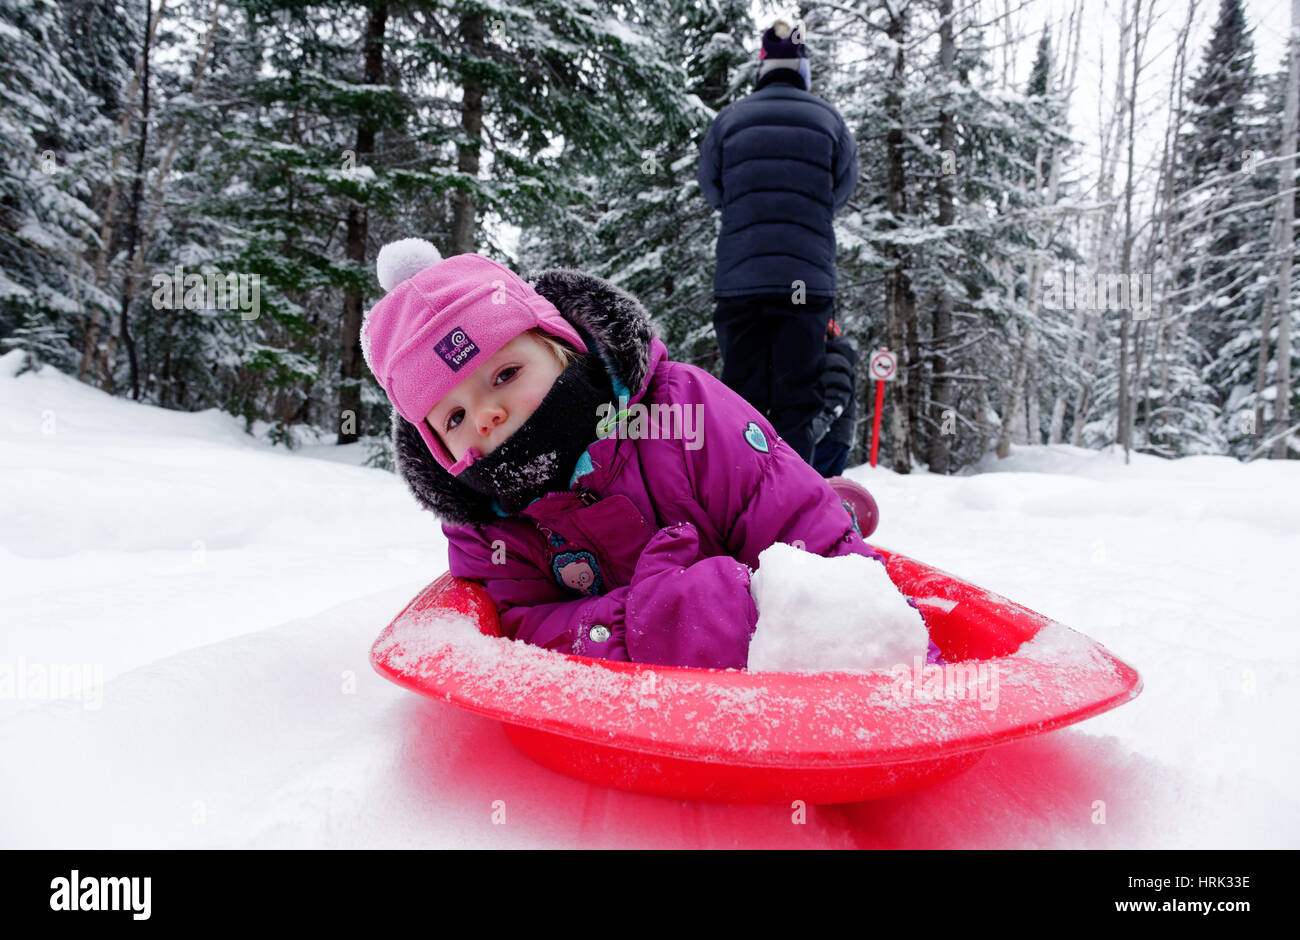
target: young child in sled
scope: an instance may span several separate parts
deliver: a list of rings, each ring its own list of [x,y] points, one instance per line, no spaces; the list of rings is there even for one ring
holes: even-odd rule
[[[419,503],[443,520],[451,574],[482,583],[496,605],[503,635],[562,653],[673,666],[744,669],[758,616],[749,581],[761,552],[779,541],[825,557],[854,553],[878,560],[830,484],[776,435],[766,418],[714,377],[696,367],[670,360],[641,303],[600,278],[565,269],[543,270],[528,283],[498,263],[472,253],[442,259],[434,246],[416,238],[385,245],[378,258],[380,283],[388,293],[368,312],[361,338],[366,361],[392,403],[396,466]]]

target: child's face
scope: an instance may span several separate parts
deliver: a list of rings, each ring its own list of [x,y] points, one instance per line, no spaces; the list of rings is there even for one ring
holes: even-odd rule
[[[499,350],[434,406],[424,418],[458,462],[472,445],[485,456],[507,439],[531,416],[563,370],[556,354],[529,333],[522,333]]]

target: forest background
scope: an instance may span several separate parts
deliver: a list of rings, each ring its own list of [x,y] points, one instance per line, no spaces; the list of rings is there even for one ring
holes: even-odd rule
[[[388,401],[362,361],[359,336],[364,311],[381,296],[373,261],[382,243],[411,235],[430,239],[447,255],[476,250],[527,274],[552,266],[576,267],[626,288],[648,307],[672,357],[720,373],[710,291],[719,221],[695,183],[700,141],[718,110],[753,90],[760,33],[778,13],[802,23],[816,93],[839,109],[858,141],[861,174],[854,197],[837,219],[838,321],[864,353],[887,346],[899,359],[883,410],[882,462],[898,471],[955,472],[1014,444],[1062,442],[1162,455],[1229,454],[1242,459],[1300,457],[1294,264],[1297,65],[1286,49],[1300,0],[865,0],[778,8],[725,0],[324,2],[277,0],[0,0],[0,350],[23,349],[26,369],[47,364],[116,395],[179,410],[223,409],[289,446],[305,440],[365,441],[373,464],[391,466]],[[860,356],[858,434],[850,465],[865,461],[874,389]]]

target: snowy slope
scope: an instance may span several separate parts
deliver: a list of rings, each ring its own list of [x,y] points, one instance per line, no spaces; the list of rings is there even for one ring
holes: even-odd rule
[[[1289,722],[1300,712],[1300,649],[1292,574],[1300,554],[1300,467],[1209,458],[1167,461],[1054,447],[1027,448],[972,475],[950,478],[858,468],[848,473],[876,494],[884,520],[875,541],[961,575],[1091,635],[1141,671],[1146,688],[1136,701],[1070,729],[992,752],[963,776],[932,789],[870,803],[808,809],[806,824],[793,824],[789,808],[684,803],[611,791],[558,776],[518,756],[495,724],[402,690],[373,674],[367,658],[371,641],[423,584],[445,570],[446,540],[394,475],[361,467],[355,448],[311,447],[291,453],[243,435],[239,420],[218,413],[178,414],[114,399],[48,369],[14,378],[17,356],[0,356],[0,670],[11,677],[0,704],[0,847],[507,847],[1298,847],[1300,796]],[[19,664],[98,666],[104,682],[94,693],[52,701],[12,682]]]

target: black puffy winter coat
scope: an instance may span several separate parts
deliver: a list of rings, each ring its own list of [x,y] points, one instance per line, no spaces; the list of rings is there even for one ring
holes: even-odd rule
[[[848,201],[855,188],[859,170],[856,142],[836,108],[804,89],[796,71],[777,68],[762,77],[753,93],[721,109],[703,141],[698,171],[699,183],[706,202],[723,213],[713,285],[714,297],[791,292],[793,281],[803,280],[807,295],[833,296],[836,289],[836,242],[831,219]]]

